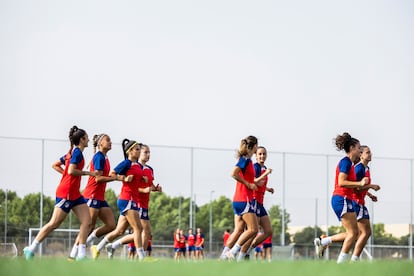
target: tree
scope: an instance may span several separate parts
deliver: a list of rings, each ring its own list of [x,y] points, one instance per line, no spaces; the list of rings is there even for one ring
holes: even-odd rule
[[[270,219],[273,231],[273,243],[276,245],[281,245],[282,225],[282,209],[277,205],[275,205],[270,208],[268,212]],[[290,216],[285,210],[285,240],[285,244],[289,244],[290,242],[290,234],[286,232],[286,229],[288,229],[288,224],[290,221]]]

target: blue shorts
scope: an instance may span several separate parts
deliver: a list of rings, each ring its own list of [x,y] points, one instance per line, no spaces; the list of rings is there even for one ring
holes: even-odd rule
[[[339,221],[341,221],[341,217],[346,213],[350,213],[354,212],[355,214],[355,209],[354,204],[355,204],[352,200],[345,198],[347,197],[337,195],[333,195],[331,199],[331,205]]]
[[[261,217],[268,216],[268,214],[266,210],[262,204],[258,203],[257,202],[256,215],[257,217]]]
[[[85,204],[86,202],[86,201],[83,196],[82,196],[74,200],[67,200],[63,198],[56,197],[55,206],[63,210],[64,212],[69,213],[71,209],[78,205]]]
[[[148,221],[150,220],[149,216],[148,209],[144,208],[139,208],[141,209],[141,213],[140,218],[142,220],[148,220]]]
[[[195,250],[195,246],[194,245],[192,246],[188,246],[187,250],[190,252],[196,251]]]
[[[197,251],[203,251],[204,249],[204,247],[202,246],[196,246],[195,249]]]
[[[136,247],[134,246],[128,246],[128,251],[134,253],[136,252]]]
[[[357,221],[361,220],[362,219],[370,219],[368,210],[366,206],[361,204],[355,203],[355,210],[357,217]]]
[[[263,247],[264,249],[268,248],[272,248],[272,243],[263,243]]]
[[[263,248],[261,246],[257,246],[256,248],[255,246],[255,252],[259,253],[263,252]]]
[[[256,214],[256,202],[254,199],[250,202],[233,202],[233,206],[234,214],[238,216],[241,216],[247,213],[252,213]]]
[[[108,203],[104,200],[103,201],[101,200],[91,199],[87,199],[86,198],[88,207],[96,209],[99,209],[105,207],[109,207]]]
[[[120,215],[126,216],[125,215],[126,211],[130,210],[134,210],[140,212],[140,209],[135,201],[129,200],[124,200],[118,199],[117,204],[120,211]]]

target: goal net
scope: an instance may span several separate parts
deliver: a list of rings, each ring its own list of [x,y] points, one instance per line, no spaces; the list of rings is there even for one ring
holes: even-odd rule
[[[0,257],[17,257],[18,253],[18,251],[15,243],[0,243]]]

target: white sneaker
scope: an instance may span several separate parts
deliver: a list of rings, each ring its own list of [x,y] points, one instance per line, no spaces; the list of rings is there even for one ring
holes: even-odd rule
[[[325,253],[326,246],[323,246],[321,243],[321,238],[316,238],[314,239],[315,251],[316,255],[318,258],[322,258],[324,255],[324,251]]]

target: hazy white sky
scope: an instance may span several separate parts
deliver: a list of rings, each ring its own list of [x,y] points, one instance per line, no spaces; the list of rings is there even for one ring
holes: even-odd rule
[[[414,102],[414,1],[213,1],[36,1],[2,0],[0,4],[0,136],[66,139],[69,128],[75,124],[85,129],[91,135],[106,131],[116,143],[126,137],[138,139],[148,144],[236,149],[241,138],[253,133],[270,151],[281,151],[334,154],[332,139],[336,134],[347,131],[371,147],[377,156],[414,158],[413,136]],[[2,161],[2,175],[6,167]]]

